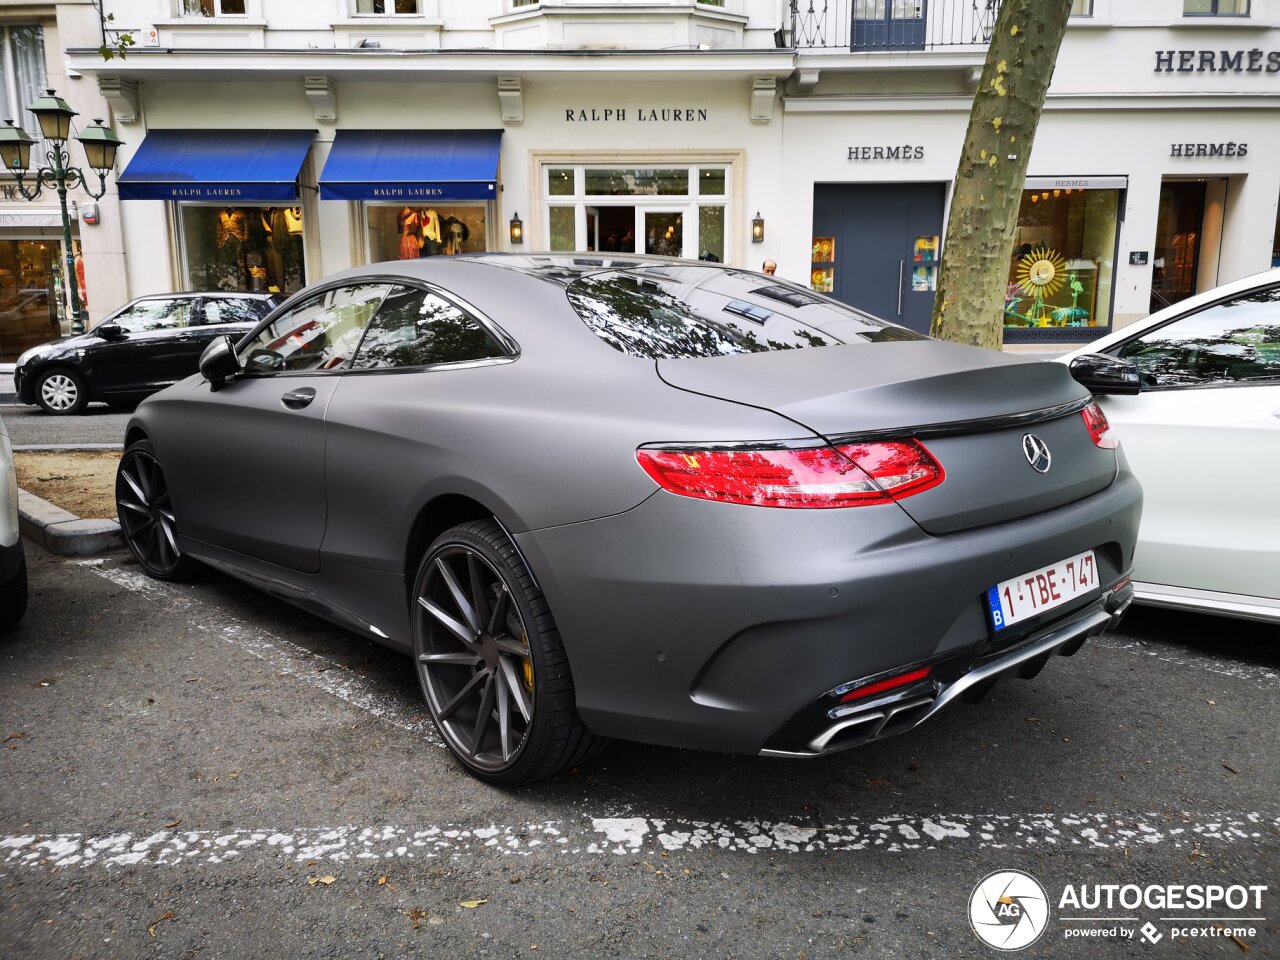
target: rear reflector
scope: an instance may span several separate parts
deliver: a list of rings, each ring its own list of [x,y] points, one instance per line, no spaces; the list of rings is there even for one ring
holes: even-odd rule
[[[1082,417],[1092,439],[1096,446],[1103,449],[1115,449],[1119,447],[1120,443],[1119,439],[1110,427],[1109,422],[1104,412],[1097,402],[1093,400],[1081,412]]]
[[[931,666],[926,666],[916,670],[883,680],[871,683],[844,694],[839,701],[843,703],[864,698],[879,693],[911,684],[924,679],[928,676],[931,670]]]
[[[788,508],[834,508],[886,503],[922,492],[944,481],[942,467],[918,441],[912,440],[804,448],[666,449],[645,447],[637,450],[637,460],[646,473],[665,490],[683,496],[729,503]]]

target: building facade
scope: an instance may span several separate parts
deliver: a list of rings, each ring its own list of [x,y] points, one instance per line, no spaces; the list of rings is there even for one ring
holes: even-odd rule
[[[43,21],[48,76],[81,112],[105,102],[122,147],[112,196],[101,202],[97,226],[80,226],[91,315],[95,318],[130,295],[178,289],[295,289],[334,271],[371,261],[487,250],[649,251],[758,268],[766,258],[779,262],[779,275],[922,330],[928,323],[955,170],[995,11],[987,0],[720,0],[107,0],[113,24],[138,40],[125,59],[103,59],[93,5],[57,3]],[[1032,154],[1008,275],[1005,340],[1011,345],[1085,341],[1199,290],[1270,267],[1280,245],[1280,0],[1077,0]],[[0,4],[14,31],[27,22]]]

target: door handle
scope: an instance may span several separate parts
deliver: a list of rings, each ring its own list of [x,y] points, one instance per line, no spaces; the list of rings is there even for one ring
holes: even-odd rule
[[[903,288],[904,276],[905,260],[900,260],[899,273],[898,300],[897,315],[902,317],[903,309]]]
[[[281,398],[281,402],[287,407],[294,409],[300,409],[306,407],[314,400],[316,393],[315,388],[305,387],[285,393]]]
[[[178,335],[177,339],[181,341],[189,341],[193,339],[193,335],[189,333],[185,333]]]

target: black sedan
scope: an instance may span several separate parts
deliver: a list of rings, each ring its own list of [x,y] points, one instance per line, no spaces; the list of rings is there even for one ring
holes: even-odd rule
[[[430,712],[453,754],[473,775],[497,783],[527,782],[580,762],[608,737],[714,750],[813,758],[914,728],[958,698],[979,696],[1003,675],[1029,676],[1114,624],[1125,609],[1142,496],[1101,410],[1065,367],[933,340],[775,278],[714,264],[640,257],[487,255],[379,264],[343,273],[297,294],[242,341],[214,340],[193,377],[145,401],[129,424],[115,489],[125,542],[148,575],[175,580],[204,562],[412,656]]]
[[[38,405],[50,415],[79,414],[91,400],[129,407],[148,395],[195,373],[200,352],[214,339],[225,334],[237,337],[250,331],[284,297],[272,294],[207,292],[144,296],[128,303],[84,334],[62,338],[30,349],[18,358],[13,379],[20,402]]]

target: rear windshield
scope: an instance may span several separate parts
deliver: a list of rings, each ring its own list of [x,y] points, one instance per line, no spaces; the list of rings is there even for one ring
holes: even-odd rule
[[[593,274],[579,279],[567,286],[567,297],[584,323],[602,340],[622,353],[645,359],[698,358],[866,342],[926,339],[923,335],[877,319],[829,299],[769,277],[729,269],[678,265],[664,265]]]

